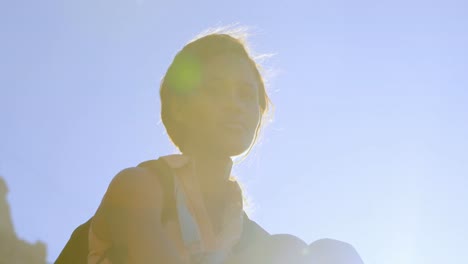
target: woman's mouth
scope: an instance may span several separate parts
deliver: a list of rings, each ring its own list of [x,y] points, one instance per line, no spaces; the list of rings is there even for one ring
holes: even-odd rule
[[[222,126],[229,129],[234,130],[244,130],[245,128],[241,123],[233,122],[231,123],[223,123]]]

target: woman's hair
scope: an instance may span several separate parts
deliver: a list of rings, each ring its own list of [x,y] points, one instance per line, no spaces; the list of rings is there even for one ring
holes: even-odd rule
[[[164,125],[171,140],[180,151],[184,152],[186,136],[188,132],[181,123],[174,119],[171,104],[183,104],[185,100],[190,100],[189,95],[197,89],[202,77],[202,66],[214,57],[221,55],[237,55],[246,58],[250,63],[258,79],[259,87],[259,103],[261,110],[261,118],[259,124],[256,129],[254,138],[251,145],[246,153],[250,152],[258,137],[260,129],[264,121],[264,117],[270,108],[271,102],[266,92],[264,80],[260,72],[260,66],[249,53],[247,48],[245,35],[237,36],[232,33],[226,33],[218,32],[205,35],[197,38],[191,41],[178,52],[162,80],[160,88],[161,110],[161,117]]]

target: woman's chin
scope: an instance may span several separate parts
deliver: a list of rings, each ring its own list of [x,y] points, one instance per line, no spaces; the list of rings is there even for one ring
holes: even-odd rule
[[[234,157],[242,154],[248,150],[250,146],[252,141],[247,138],[243,137],[242,138],[238,137],[226,137],[222,138],[216,138],[213,140],[209,140],[205,146],[209,145],[208,148],[217,155],[224,156]]]
[[[247,151],[250,145],[250,144],[248,145],[244,143],[232,143],[228,144],[225,144],[223,148],[226,154],[231,157],[240,155],[246,151]]]

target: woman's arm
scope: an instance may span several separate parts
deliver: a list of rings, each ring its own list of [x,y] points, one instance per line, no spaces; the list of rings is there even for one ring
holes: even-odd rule
[[[92,228],[94,233],[101,238],[106,238],[111,241],[114,250],[125,259],[125,263],[139,264],[154,263],[181,263],[177,250],[172,244],[164,231],[160,220],[163,200],[161,186],[158,181],[157,175],[153,175],[143,168],[136,167],[123,170],[113,179],[93,219]]]

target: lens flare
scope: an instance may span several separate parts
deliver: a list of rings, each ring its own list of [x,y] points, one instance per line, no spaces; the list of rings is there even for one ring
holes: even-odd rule
[[[193,56],[188,55],[184,55],[177,58],[173,65],[173,70],[172,68],[171,73],[168,78],[169,87],[176,93],[183,95],[189,94],[200,84],[201,78],[201,68],[199,60]]]

